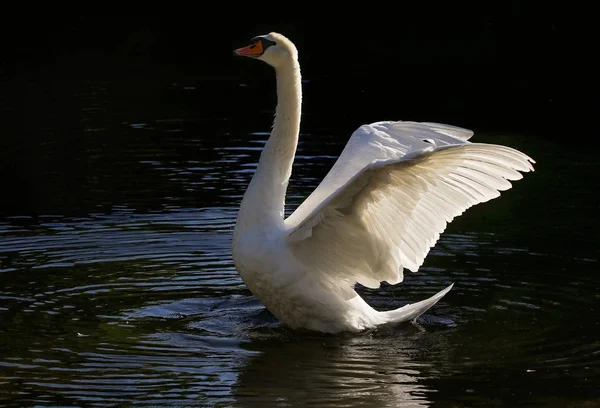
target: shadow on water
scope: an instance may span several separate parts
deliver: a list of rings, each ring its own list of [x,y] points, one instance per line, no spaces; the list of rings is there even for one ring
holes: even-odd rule
[[[6,170],[1,175],[16,186],[3,201],[0,236],[0,403],[9,406],[332,406],[548,406],[553,407],[597,405],[600,364],[597,311],[598,251],[593,235],[599,220],[587,216],[594,211],[597,164],[590,152],[579,152],[575,161],[568,147],[548,142],[542,147],[534,136],[480,132],[476,140],[502,143],[522,149],[539,161],[536,170],[497,200],[476,207],[452,223],[417,274],[407,274],[403,285],[358,290],[376,308],[389,309],[430,296],[453,281],[456,287],[414,326],[409,324],[356,335],[325,336],[287,330],[262,307],[240,281],[230,258],[231,235],[241,196],[253,172],[272,113],[266,106],[259,119],[240,112],[229,118],[192,117],[169,104],[147,101],[143,109],[131,111],[132,100],[114,95],[114,83],[71,83],[82,106],[74,111],[82,123],[68,138],[54,136],[69,129],[51,117],[25,128],[32,131],[0,152]],[[319,182],[344,146],[346,129],[314,125],[308,111],[289,193],[291,211]],[[159,86],[170,100],[188,106],[199,100],[203,84],[196,82]],[[246,88],[229,83],[230,92],[244,98]]]

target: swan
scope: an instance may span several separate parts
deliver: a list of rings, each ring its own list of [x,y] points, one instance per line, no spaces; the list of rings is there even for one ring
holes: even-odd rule
[[[377,289],[384,280],[393,285],[403,281],[403,268],[416,272],[448,223],[471,206],[497,197],[513,185],[508,181],[522,179],[522,173],[532,171],[535,160],[512,148],[499,145],[468,142],[473,131],[445,124],[402,121],[383,121],[360,126],[353,132],[341,154],[322,182],[290,216],[284,217],[285,196],[298,142],[301,111],[301,76],[297,50],[292,42],[282,34],[272,32],[252,39],[249,46],[234,50],[234,55],[265,61],[274,68],[278,100],[271,134],[261,153],[257,168],[243,196],[233,233],[232,252],[235,267],[246,286],[273,315],[288,327],[328,333],[359,332],[383,325],[415,320],[451,290],[453,284],[428,299],[388,311],[376,311],[355,290],[356,283]]]

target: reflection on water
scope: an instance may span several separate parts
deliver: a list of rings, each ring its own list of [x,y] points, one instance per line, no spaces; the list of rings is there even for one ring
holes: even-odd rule
[[[258,342],[263,352],[250,357],[234,388],[236,406],[260,406],[264,404],[286,406],[296,406],[300,405],[348,407],[361,406],[377,407],[396,406],[416,407],[429,406],[429,389],[419,381],[424,376],[423,371],[430,368],[426,362],[415,361],[413,355],[420,353],[420,342],[425,334],[412,326],[355,336],[322,337],[296,336],[291,335],[275,337]]]
[[[0,222],[0,404],[7,406],[313,406],[422,407],[437,403],[443,406],[597,406],[600,359],[597,312],[599,279],[597,273],[598,251],[586,232],[594,229],[598,222],[568,209],[586,209],[593,195],[574,181],[591,171],[588,165],[571,166],[568,181],[551,179],[542,163],[561,168],[563,159],[544,160],[543,153],[524,149],[541,162],[543,168],[498,200],[477,207],[453,223],[417,274],[408,274],[403,285],[359,290],[376,308],[387,309],[427,297],[454,281],[455,289],[415,325],[407,324],[356,335],[331,336],[287,330],[252,297],[235,272],[230,255],[230,239],[239,201],[252,174],[271,114],[237,129],[234,119],[169,119],[154,111],[156,119],[140,118],[136,112],[118,111],[106,90],[91,98],[87,82],[78,95],[89,105],[82,115],[83,125],[66,154],[52,130],[40,130],[38,151],[19,162],[8,149],[1,158],[14,165],[21,179],[34,182],[19,186],[5,201],[7,210]],[[336,129],[319,130],[314,137],[310,123],[305,127],[290,190],[290,211],[314,187],[334,161],[345,140],[331,138]],[[561,189],[567,183],[578,192],[569,196]],[[564,207],[544,198],[561,196]],[[191,90],[174,86],[180,98]],[[546,206],[537,204],[543,196]]]

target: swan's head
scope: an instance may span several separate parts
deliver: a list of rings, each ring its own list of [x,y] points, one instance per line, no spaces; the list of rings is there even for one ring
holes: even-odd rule
[[[284,36],[278,33],[272,32],[268,34],[259,36],[253,38],[249,46],[237,49],[234,52],[235,55],[253,58],[261,60],[276,68],[280,67],[285,64],[295,60],[297,57],[297,52],[296,48],[292,42]]]

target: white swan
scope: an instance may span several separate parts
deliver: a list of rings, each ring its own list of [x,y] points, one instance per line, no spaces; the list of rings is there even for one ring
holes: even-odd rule
[[[523,178],[519,172],[533,171],[533,160],[519,151],[503,146],[468,142],[472,131],[443,124],[388,121],[361,126],[353,133],[338,160],[318,187],[288,218],[284,220],[284,201],[298,140],[301,108],[301,77],[296,48],[290,40],[277,32],[253,38],[251,45],[235,50],[234,54],[262,60],[275,68],[278,100],[272,132],[262,152],[257,169],[242,200],[233,236],[233,258],[238,272],[249,289],[277,318],[290,327],[333,333],[344,331],[356,332],[383,324],[415,320],[449,291],[452,285],[429,299],[389,311],[375,311],[353,290],[356,282],[374,289],[383,281],[395,284],[403,280],[403,267],[416,272],[448,223],[471,206],[499,196],[501,191],[512,187],[508,181]]]

